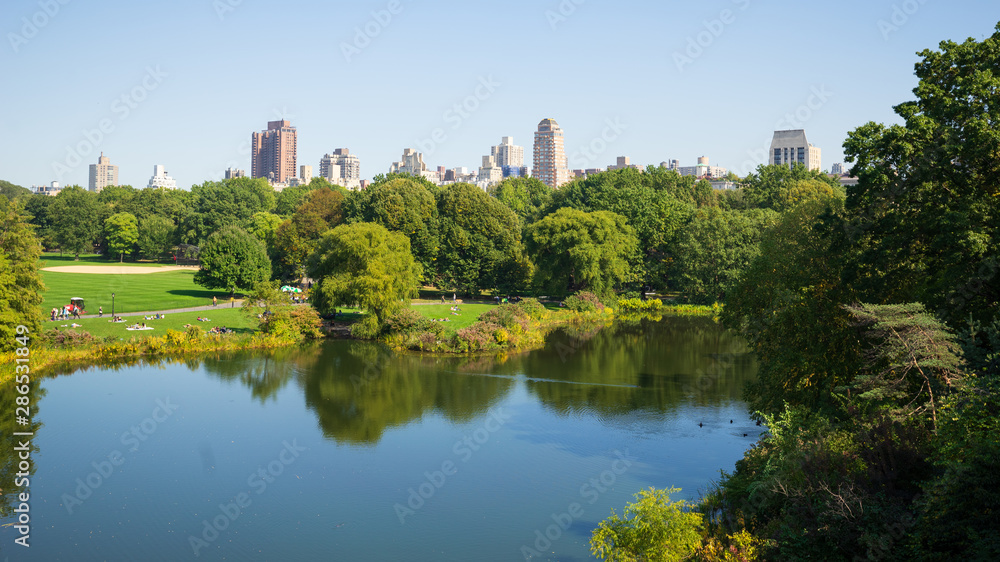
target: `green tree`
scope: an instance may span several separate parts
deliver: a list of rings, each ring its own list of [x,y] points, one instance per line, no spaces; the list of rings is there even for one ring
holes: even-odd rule
[[[523,255],[520,224],[516,215],[502,203],[486,194],[481,188],[465,183],[457,183],[444,187],[437,195],[437,204],[440,223],[440,247],[437,270],[440,283],[447,287],[454,287],[467,294],[475,294],[484,290],[497,290],[501,292],[513,292],[525,286],[531,267]]]
[[[434,276],[440,241],[439,236],[440,227],[437,206],[433,192],[423,183],[410,178],[398,177],[392,180],[374,184],[366,189],[353,192],[347,202],[347,213],[351,222],[371,222],[380,224],[390,230],[405,234],[410,240],[412,253],[420,265],[429,282]]]
[[[420,274],[420,267],[413,259],[408,238],[401,233],[389,231],[381,225],[368,223],[340,225],[324,234],[309,261],[309,275],[318,281],[312,290],[312,303],[321,314],[331,313],[336,307],[356,304],[370,313],[378,324],[383,323],[388,316],[407,305],[411,296],[415,295]]]
[[[55,232],[55,237],[62,251],[72,253],[78,258],[80,253],[90,252],[101,233],[102,220],[102,210],[96,194],[85,190],[78,186],[70,186],[61,191],[50,206],[50,210]]]
[[[24,203],[24,211],[30,218],[31,224],[35,226],[35,231],[44,248],[52,248],[56,247],[57,243],[55,239],[55,228],[51,211],[51,205],[56,199],[50,196],[41,194],[34,194],[27,198]]]
[[[137,244],[141,255],[145,258],[159,260],[173,248],[176,228],[174,223],[167,217],[156,215],[151,215],[139,220]]]
[[[744,202],[752,208],[772,209],[781,212],[790,208],[800,202],[808,199],[833,195],[842,197],[844,192],[837,178],[832,178],[817,170],[809,170],[804,165],[797,163],[790,168],[785,165],[759,165],[755,173],[751,173],[741,181]]]
[[[841,199],[810,200],[781,215],[777,223],[765,232],[760,243],[760,253],[751,263],[732,290],[728,292],[722,319],[728,326],[741,332],[748,340],[760,362],[757,380],[747,386],[747,396],[751,411],[769,414],[782,413],[786,404],[801,405],[829,413],[836,408],[829,398],[832,392],[850,381],[862,366],[862,349],[854,322],[841,304],[854,301],[855,295],[841,280],[844,247],[837,236],[843,225]]]
[[[919,82],[913,91],[916,99],[893,107],[904,124],[887,126],[870,122],[852,131],[845,142],[845,159],[855,164],[851,172],[858,177],[858,185],[850,187],[847,209],[852,220],[850,233],[859,251],[848,267],[847,279],[856,284],[868,302],[921,302],[955,327],[971,318],[987,323],[1000,319],[1000,160],[1000,104],[996,103],[1000,83],[1000,23],[995,34],[981,41],[970,38],[962,43],[942,41],[938,50],[923,50],[914,70]]]
[[[671,502],[670,495],[681,491],[677,488],[663,489],[652,489],[637,492],[635,502],[626,504],[622,518],[612,510],[612,515],[600,523],[593,533],[590,541],[592,554],[610,562],[658,562],[679,561],[687,559],[701,543],[702,515],[688,510],[694,506],[683,500]]]
[[[697,210],[693,219],[679,234],[674,250],[673,277],[683,295],[692,302],[711,304],[717,301],[723,301],[754,258],[760,254],[759,244],[764,231],[777,220],[777,213],[770,210],[730,211],[713,208],[706,208]]]
[[[4,180],[0,180],[0,195],[7,197],[8,201],[22,203],[29,198],[32,197],[32,192],[28,189]]]
[[[121,212],[110,216],[104,222],[104,230],[107,247],[110,252],[119,254],[121,263],[123,260],[124,253],[131,252],[139,238],[138,227],[138,222],[135,216],[130,213]]]
[[[563,208],[528,226],[525,235],[525,244],[528,254],[536,265],[534,282],[539,289],[560,297],[581,290],[589,290],[601,295],[613,294],[615,287],[634,279],[633,266],[638,260],[638,242],[634,230],[621,215],[605,211],[586,213],[572,208]]]
[[[41,308],[42,294],[45,289],[38,270],[41,247],[32,227],[21,213],[18,204],[9,202],[4,196],[0,196],[0,338],[0,351],[11,351],[20,344],[15,340],[18,325],[24,325],[29,329],[28,338],[32,341],[41,335],[42,325]]]
[[[341,223],[344,216],[344,198],[342,192],[338,189],[324,187],[311,191],[291,218],[280,225],[274,233],[274,255],[277,260],[276,266],[279,276],[286,278],[303,278],[306,260],[315,249],[320,237],[332,227]]]
[[[533,223],[542,217],[544,210],[550,206],[554,190],[536,178],[527,177],[521,178],[510,177],[505,179],[498,184],[489,187],[487,193],[496,198],[503,203],[517,215],[521,222],[522,226]]]
[[[236,178],[215,182],[206,182],[192,188],[192,212],[187,218],[182,226],[182,239],[189,243],[200,243],[205,241],[210,235],[224,227],[229,225],[247,228],[254,214],[260,212],[270,212],[274,209],[275,197],[274,190],[264,178]]]
[[[228,226],[210,236],[200,250],[200,258],[201,266],[194,279],[195,283],[210,289],[226,289],[232,297],[237,289],[247,291],[270,278],[271,267],[264,244],[255,237],[241,228],[234,226]]]
[[[562,187],[554,194],[552,208],[569,207],[586,212],[599,211],[609,211],[624,216],[636,232],[643,257],[643,270],[640,278],[652,284],[662,286],[666,284],[674,239],[682,226],[689,220],[694,204],[683,201],[671,193],[670,182],[684,183],[673,171],[655,171],[651,173],[628,168],[594,175],[582,180],[577,180]]]

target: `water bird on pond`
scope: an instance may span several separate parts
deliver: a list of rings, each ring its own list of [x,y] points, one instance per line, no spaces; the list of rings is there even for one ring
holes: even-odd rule
[[[732,424],[733,424],[733,420],[731,419],[729,423]]]
[[[703,427],[703,423],[701,422],[698,423],[699,427]]]

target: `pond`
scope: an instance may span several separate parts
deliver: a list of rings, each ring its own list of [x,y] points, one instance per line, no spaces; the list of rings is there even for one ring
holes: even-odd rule
[[[368,342],[330,341],[308,347],[139,365],[93,368],[43,380],[36,398],[34,472],[30,479],[31,548],[16,546],[13,526],[0,527],[0,556],[15,560],[394,560],[421,561],[592,560],[588,543],[591,530],[615,508],[618,512],[641,488],[683,487],[680,497],[695,500],[723,470],[729,471],[762,430],[749,419],[740,392],[756,367],[742,340],[705,318],[667,318],[602,328],[570,328],[552,333],[543,349],[501,357],[435,357],[395,354]],[[13,463],[9,445],[4,452],[6,472]],[[6,504],[17,505],[7,489]]]

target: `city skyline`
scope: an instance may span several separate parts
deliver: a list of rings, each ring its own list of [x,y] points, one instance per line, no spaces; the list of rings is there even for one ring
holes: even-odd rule
[[[808,4],[794,11],[744,0],[670,6],[649,2],[610,3],[576,0],[538,4],[516,0],[500,11],[448,1],[418,8],[401,0],[334,7],[306,0],[279,6],[225,0],[149,6],[112,0],[97,7],[60,1],[50,16],[36,2],[18,6],[8,20],[0,59],[14,76],[49,77],[50,86],[10,90],[1,146],[0,177],[21,185],[88,185],[88,168],[103,151],[120,170],[119,183],[141,187],[148,183],[150,165],[165,165],[180,188],[222,177],[227,167],[252,170],[249,134],[267,122],[288,119],[298,128],[298,161],[318,168],[321,157],[343,146],[360,158],[362,179],[384,173],[405,147],[422,153],[428,168],[476,167],[498,138],[532,139],[538,120],[550,116],[562,126],[569,169],[607,168],[623,155],[642,166],[676,159],[689,166],[708,153],[714,163],[742,175],[765,161],[774,130],[806,129],[811,143],[822,148],[824,169],[843,161],[842,146],[847,132],[869,121],[897,123],[891,106],[912,96],[916,52],[947,40],[980,39],[991,34],[997,19],[987,2],[969,2],[956,6],[921,2],[843,3],[834,10]],[[269,43],[266,49],[245,50],[245,38],[272,26],[274,21],[296,26],[296,41]],[[284,69],[264,83],[251,77],[264,64]],[[184,42],[150,42],[152,37],[185,29]],[[505,64],[495,64],[497,45],[503,45]],[[97,27],[115,29],[113,34],[93,35]]]

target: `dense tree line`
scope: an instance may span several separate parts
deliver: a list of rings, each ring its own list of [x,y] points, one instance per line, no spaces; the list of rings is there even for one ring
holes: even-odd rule
[[[15,186],[3,186],[7,194],[20,200],[44,246],[75,255],[97,251],[113,259],[170,260],[179,244],[203,247],[225,227],[244,231],[262,243],[266,261],[253,257],[252,264],[266,263],[265,277],[289,283],[308,276],[308,263],[326,232],[341,225],[376,224],[407,237],[412,257],[420,267],[419,282],[466,294],[544,294],[560,298],[578,290],[591,290],[605,297],[642,287],[677,292],[695,302],[723,300],[733,280],[757,251],[761,230],[775,215],[800,199],[838,192],[839,186],[821,173],[763,167],[747,178],[746,197],[736,192],[715,192],[709,183],[652,166],[646,170],[627,169],[596,174],[554,190],[533,178],[510,178],[485,191],[468,184],[437,186],[421,178],[399,175],[381,175],[365,190],[349,191],[321,179],[277,192],[264,180],[244,178],[204,182],[188,191],[111,186],[97,194],[72,185],[53,197],[29,194]],[[245,281],[259,276],[241,276],[242,281],[214,281],[212,287],[250,290]],[[237,270],[215,263],[215,271]],[[216,237],[215,254],[224,255]]]

